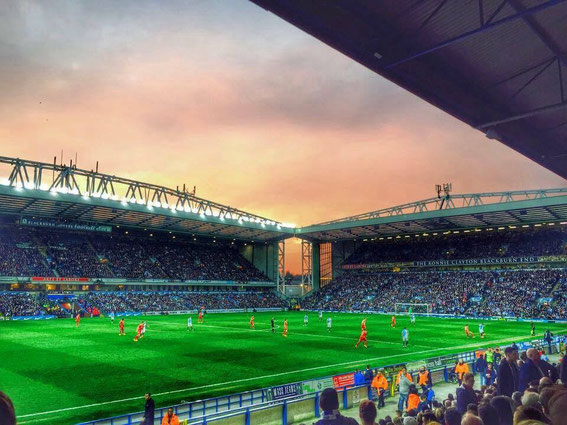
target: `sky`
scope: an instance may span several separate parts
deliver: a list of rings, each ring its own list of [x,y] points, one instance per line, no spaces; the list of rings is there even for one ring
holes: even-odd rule
[[[21,0],[0,2],[0,155],[50,162],[63,151],[66,163],[77,155],[79,168],[93,169],[97,160],[102,172],[172,187],[184,184],[197,187],[197,195],[280,221],[306,225],[431,197],[436,183],[453,182],[453,193],[563,187],[565,180],[393,84],[248,0],[104,0],[44,1]],[[286,268],[295,273],[300,272],[300,243],[288,242]]]

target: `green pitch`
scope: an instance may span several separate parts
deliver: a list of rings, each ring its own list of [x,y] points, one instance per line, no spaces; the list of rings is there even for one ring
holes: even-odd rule
[[[20,424],[69,424],[143,410],[143,395],[145,391],[153,392],[157,407],[188,401],[351,371],[369,364],[374,367],[469,350],[481,346],[529,339],[529,323],[496,321],[486,321],[486,339],[477,338],[478,321],[418,317],[416,325],[410,326],[408,317],[399,316],[397,328],[390,328],[390,315],[367,315],[369,348],[353,348],[359,337],[362,314],[332,314],[333,326],[330,334],[315,313],[310,313],[308,327],[303,326],[303,313],[256,313],[256,330],[249,329],[250,313],[207,314],[204,324],[197,324],[197,317],[193,315],[194,331],[187,331],[187,316],[146,316],[148,328],[145,338],[136,343],[132,341],[140,317],[126,319],[126,336],[118,336],[118,319],[112,325],[109,318],[82,319],[79,329],[71,319],[18,322],[0,322],[0,388],[14,400]],[[537,333],[541,336],[547,327],[554,332],[567,330],[565,325],[537,324]],[[410,332],[410,347],[402,348],[401,331],[406,325]],[[468,323],[477,337],[473,340],[464,338],[463,326]],[[289,337],[282,338],[283,321],[286,316],[289,322]],[[275,334],[270,333],[270,319],[274,315],[278,327]]]

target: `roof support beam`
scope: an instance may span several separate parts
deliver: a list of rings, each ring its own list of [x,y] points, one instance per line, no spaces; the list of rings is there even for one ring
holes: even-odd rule
[[[399,65],[426,55],[453,44],[499,26],[538,12],[561,3],[566,0],[549,0],[547,2],[531,8],[526,9],[515,14],[506,17],[494,22],[486,23],[480,27],[444,41],[426,49],[396,61],[384,67],[384,69],[391,69]]]
[[[481,130],[487,129],[494,126],[519,120],[527,118],[541,114],[558,110],[565,108],[567,105],[567,101],[556,103],[557,104],[549,105],[544,107],[538,108],[505,118],[498,120],[483,123],[475,127],[476,129]]]

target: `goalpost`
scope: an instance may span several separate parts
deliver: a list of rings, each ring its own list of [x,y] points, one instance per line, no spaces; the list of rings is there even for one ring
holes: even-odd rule
[[[431,305],[426,303],[395,303],[395,315],[409,314],[410,311],[416,314],[423,314],[428,315],[432,312]]]

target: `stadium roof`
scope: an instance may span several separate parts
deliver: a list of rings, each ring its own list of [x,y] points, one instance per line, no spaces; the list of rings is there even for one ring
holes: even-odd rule
[[[419,234],[452,230],[474,229],[547,223],[567,223],[567,188],[556,189],[459,195],[445,196],[397,206],[341,219],[296,229],[296,236],[305,239],[324,242]]]
[[[300,1],[278,0],[251,0],[364,65],[379,74],[486,134],[489,138],[498,140],[561,176],[567,178],[567,2],[563,0],[480,0],[476,1],[416,0],[381,1],[369,0],[304,0]]]
[[[200,198],[190,193],[91,171],[78,169],[72,165],[60,165],[0,157],[0,213],[103,224],[114,226],[118,225],[176,232],[181,232],[222,238],[252,241],[275,241],[293,236],[293,225],[282,223],[237,209]]]

